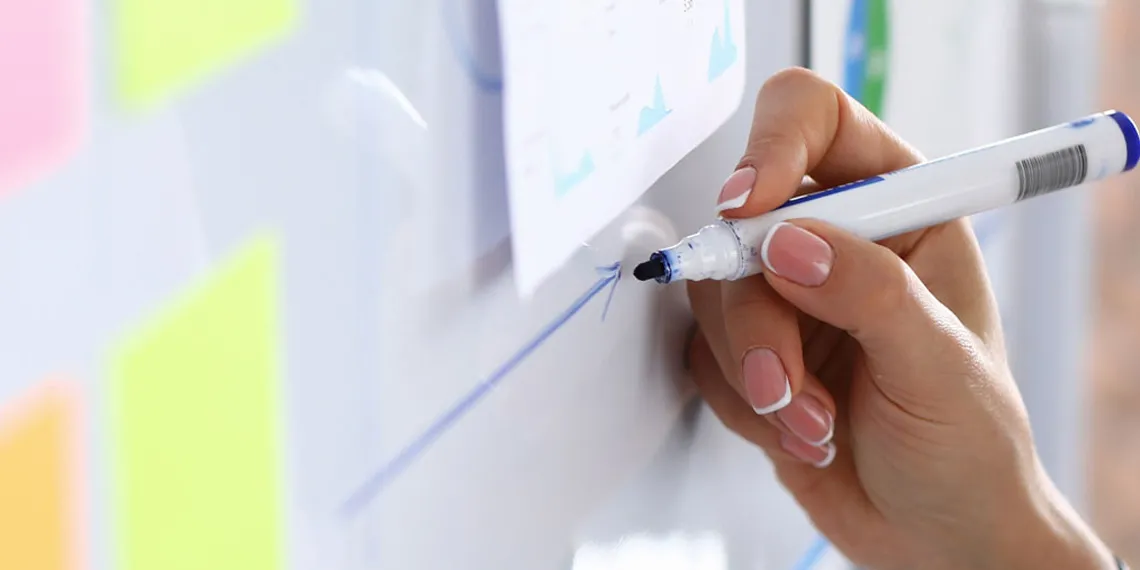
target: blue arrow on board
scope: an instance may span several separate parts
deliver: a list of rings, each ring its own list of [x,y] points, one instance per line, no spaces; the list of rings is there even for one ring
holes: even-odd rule
[[[345,517],[352,517],[364,508],[403,472],[424,454],[426,450],[451,428],[520,364],[597,296],[609,288],[602,314],[604,321],[621,275],[620,262],[608,266],[596,268],[600,278],[590,288],[554,319],[540,330],[538,334],[466,394],[393,458],[387,462],[348,497],[340,509]]]

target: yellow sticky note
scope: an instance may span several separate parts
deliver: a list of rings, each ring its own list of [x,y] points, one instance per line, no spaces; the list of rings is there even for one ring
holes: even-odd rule
[[[115,47],[117,66],[117,83],[120,96],[128,106],[139,107],[152,105],[287,33],[294,25],[297,15],[295,0],[115,0]]]
[[[118,565],[123,570],[277,570],[282,567],[283,496],[278,317],[277,260],[275,242],[263,237],[247,245],[217,271],[188,292],[128,342],[114,362],[110,395],[115,494],[112,504],[115,511]]]
[[[38,388],[21,401],[10,404],[0,415],[0,569],[76,570],[80,567],[78,542],[79,520],[78,481],[79,469],[77,405],[63,384],[48,384]]]

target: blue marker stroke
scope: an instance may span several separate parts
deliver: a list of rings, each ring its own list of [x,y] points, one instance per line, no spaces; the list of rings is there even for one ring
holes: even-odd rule
[[[818,536],[812,544],[797,563],[793,566],[793,570],[814,570],[831,544],[822,536]]]
[[[620,262],[609,266],[597,268],[601,278],[565,310],[548,324],[531,340],[470,391],[446,412],[436,419],[427,429],[380,469],[368,478],[342,505],[342,514],[347,517],[355,516],[406,469],[424,454],[428,448],[451,428],[520,364],[606,288],[610,288],[602,318],[604,319],[621,274]]]
[[[620,263],[616,263],[610,266],[597,268],[598,273],[604,277],[611,275],[617,275],[610,290],[603,309],[602,320],[604,322],[608,313],[617,285],[620,281],[621,276],[620,269]]]

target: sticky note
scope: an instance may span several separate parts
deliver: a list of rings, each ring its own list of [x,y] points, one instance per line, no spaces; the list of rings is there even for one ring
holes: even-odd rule
[[[0,0],[0,196],[31,181],[62,162],[77,147],[85,126],[85,49],[84,19],[79,0]]]
[[[76,401],[64,384],[49,383],[39,386],[26,396],[0,409],[0,569],[76,570],[80,568],[79,532],[80,528],[78,426]]]
[[[115,0],[115,53],[118,91],[124,103],[131,108],[147,107],[158,103],[286,34],[293,26],[298,15],[294,0]]]
[[[282,566],[283,493],[279,371],[277,256],[273,240],[263,236],[248,244],[207,278],[171,304],[126,342],[114,358],[109,396],[114,478],[113,510],[118,543],[116,567],[125,570],[279,570]]]

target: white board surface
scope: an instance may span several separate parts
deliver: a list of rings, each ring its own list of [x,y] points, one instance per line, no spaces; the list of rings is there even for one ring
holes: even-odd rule
[[[528,300],[519,300],[513,277],[503,143],[502,84],[493,0],[299,1],[298,22],[288,34],[146,112],[126,112],[115,100],[109,35],[114,18],[103,2],[93,11],[91,128],[83,146],[59,168],[0,201],[0,238],[16,247],[0,247],[0,400],[14,399],[46,375],[63,372],[84,394],[84,528],[89,529],[84,555],[94,570],[116,569],[123,533],[118,518],[108,400],[112,347],[264,231],[275,235],[279,257],[280,410],[284,524],[281,563],[288,569],[558,569],[574,567],[577,550],[609,551],[629,535],[670,543],[735,568],[789,568],[813,543],[810,525],[774,480],[762,453],[729,434],[707,410],[693,403],[680,369],[682,338],[690,322],[681,288],[661,289],[628,279],[629,263],[709,221],[720,184],[739,157],[751,115],[751,96],[770,73],[796,62],[798,19],[794,1],[748,2],[743,26],[747,37],[745,104],[722,128],[586,244]]]
[[[731,567],[789,567],[812,542],[810,527],[771,477],[764,456],[728,433],[708,411],[682,423],[683,404],[692,396],[678,368],[683,335],[690,322],[681,289],[662,290],[630,280],[627,269],[653,249],[669,243],[711,219],[719,186],[739,157],[751,117],[750,94],[730,123],[585,245],[529,299],[518,299],[510,260],[510,244],[505,240],[470,264],[424,288],[412,283],[391,283],[399,292],[385,297],[382,322],[403,324],[381,356],[380,412],[375,416],[380,445],[366,450],[368,458],[347,507],[362,536],[377,537],[371,555],[395,567],[571,568],[578,549],[620,544],[623,537],[714,536],[723,541]],[[790,2],[748,5],[748,91],[755,92],[769,73],[794,62],[796,15]],[[502,185],[503,177],[458,184],[424,184],[442,193],[479,195]],[[447,124],[447,139],[488,141],[482,122],[457,132],[457,124]],[[403,214],[409,229],[433,224],[438,205]],[[493,106],[499,100],[495,91],[473,89],[465,76],[456,77],[474,100]],[[627,268],[620,282],[604,269],[617,260]],[[431,132],[439,111],[420,107]],[[455,157],[464,162],[466,151],[456,144]],[[435,205],[453,203],[453,198],[435,197]]]

